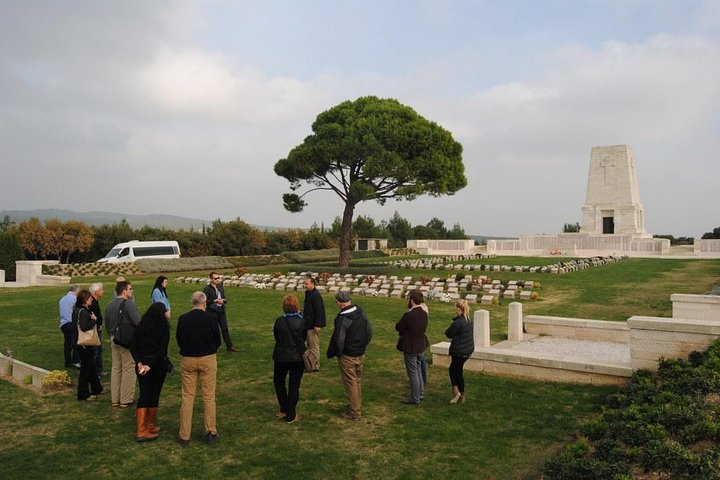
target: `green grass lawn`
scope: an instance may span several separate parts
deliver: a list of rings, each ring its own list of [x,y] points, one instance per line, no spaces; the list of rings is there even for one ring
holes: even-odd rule
[[[369,348],[363,378],[363,420],[347,424],[338,417],[346,404],[335,361],[324,360],[320,373],[304,376],[298,410],[303,420],[290,426],[273,419],[277,409],[272,382],[272,325],[280,310],[280,299],[285,292],[228,288],[228,316],[232,336],[240,353],[219,352],[218,392],[218,427],[221,441],[210,447],[202,443],[202,412],[197,398],[191,447],[182,450],[173,442],[178,429],[180,386],[178,374],[168,377],[161,399],[159,421],[163,430],[158,441],[142,445],[134,442],[134,411],[111,409],[107,396],[94,403],[77,403],[73,392],[41,396],[7,382],[0,381],[0,431],[6,434],[0,446],[0,478],[114,477],[119,478],[463,478],[536,479],[545,461],[572,437],[579,422],[598,410],[612,388],[537,382],[466,373],[468,402],[464,405],[447,405],[450,389],[446,369],[430,367],[425,403],[418,408],[401,405],[408,389],[401,354],[395,350],[395,324],[406,307],[397,299],[356,298],[374,324],[374,339]],[[720,280],[720,261],[659,260],[632,260],[564,275],[492,272],[492,277],[541,281],[540,301],[525,304],[525,313],[621,320],[633,315],[671,315],[670,293],[704,293]],[[38,287],[30,289],[0,290],[0,352],[10,348],[16,358],[51,370],[62,367],[62,335],[57,324],[57,302],[66,289],[60,287]],[[450,322],[451,305],[432,302],[428,335],[433,343],[444,340],[443,332]],[[173,273],[168,291],[176,317],[189,308],[190,293],[199,285],[175,284]],[[498,341],[506,335],[507,304],[490,307],[493,338]],[[132,278],[140,310],[147,308],[154,274]],[[397,275],[447,276],[447,272],[400,270]],[[331,324],[336,305],[327,294],[326,303]],[[108,291],[103,306],[111,299],[112,278],[102,278]],[[172,332],[171,356],[177,365],[180,361]],[[332,328],[321,334],[321,350],[325,350]],[[86,285],[98,279],[72,279]],[[109,346],[104,359],[109,369]]]

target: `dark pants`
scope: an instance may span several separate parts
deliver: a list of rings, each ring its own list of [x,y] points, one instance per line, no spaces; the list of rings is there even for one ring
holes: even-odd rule
[[[463,372],[463,367],[469,356],[462,356],[452,355],[451,363],[449,369],[449,374],[452,387],[453,386],[457,386],[460,393],[464,393],[465,387]]]
[[[302,377],[304,373],[304,363],[302,361],[289,363],[281,362],[274,362],[274,381],[275,389],[280,409],[280,411],[286,414],[285,421],[290,421],[294,419],[296,415],[296,407],[299,400],[299,391]],[[289,372],[289,384],[286,389],[285,379]]]
[[[65,367],[70,367],[71,365],[79,362],[78,353],[76,349],[77,335],[77,327],[71,322],[69,322],[64,324],[60,327],[64,337],[64,363]]]
[[[94,347],[94,353],[93,353],[96,370],[99,374],[104,373],[103,361],[102,330],[98,329],[98,336],[101,342],[100,346]]]
[[[94,347],[86,347],[78,346],[77,351],[80,358],[81,369],[80,367],[77,395],[78,400],[85,400],[91,395],[99,395],[103,389],[98,377],[93,356],[94,352]]]
[[[216,313],[218,320],[223,339],[227,348],[233,347],[233,343],[230,337],[226,315],[224,311],[216,311]]]
[[[158,362],[155,366],[151,367],[150,371],[144,375],[137,374],[137,368],[135,368],[140,392],[137,404],[137,408],[157,408],[159,404],[159,400],[167,372],[167,364],[164,362]]]

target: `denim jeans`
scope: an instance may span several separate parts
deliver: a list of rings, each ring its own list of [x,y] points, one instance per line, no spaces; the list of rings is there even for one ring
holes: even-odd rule
[[[410,389],[410,396],[409,401],[416,403],[420,403],[424,396],[424,382],[422,376],[421,358],[423,354],[409,354],[405,353],[404,358],[406,370],[408,377]]]

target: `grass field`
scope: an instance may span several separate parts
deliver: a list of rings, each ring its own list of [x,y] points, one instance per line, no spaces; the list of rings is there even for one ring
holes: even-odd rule
[[[450,389],[446,369],[431,367],[425,401],[419,409],[400,404],[408,389],[401,355],[395,351],[394,324],[404,312],[404,302],[392,299],[356,298],[374,324],[374,338],[368,350],[363,379],[363,421],[347,424],[337,416],[346,405],[336,363],[325,359],[320,373],[304,376],[298,410],[303,420],[290,426],[273,419],[277,409],[272,382],[272,328],[284,292],[227,288],[230,329],[239,353],[220,352],[217,395],[220,442],[210,447],[203,443],[201,404],[197,401],[191,447],[181,450],[174,442],[178,427],[180,387],[178,374],[168,377],[161,399],[159,419],[163,431],[158,441],[140,445],[134,441],[134,411],[112,409],[105,395],[100,402],[79,404],[72,392],[41,396],[7,382],[0,382],[0,431],[6,434],[0,446],[0,477],[5,479],[75,477],[114,478],[425,478],[536,479],[545,461],[572,437],[579,422],[596,412],[612,388],[557,384],[466,374],[468,404],[447,405]],[[541,281],[540,301],[525,304],[525,313],[621,320],[633,315],[671,316],[670,293],[704,293],[720,281],[720,261],[632,260],[564,275],[493,272],[493,277]],[[51,370],[62,367],[62,337],[57,324],[57,302],[66,290],[60,287],[38,287],[30,289],[0,290],[0,352],[10,348],[16,358]],[[432,343],[444,340],[443,332],[450,322],[451,306],[432,302],[428,335]],[[189,296],[198,285],[174,284],[172,273],[169,291],[175,317],[189,308]],[[494,340],[502,339],[506,332],[507,305],[489,307]],[[140,310],[147,308],[154,276],[132,277]],[[428,276],[430,271],[400,270],[397,275]],[[325,296],[330,324],[336,310],[330,296]],[[171,341],[171,358],[180,363],[173,334]],[[80,279],[75,282],[104,281],[109,292],[113,279]],[[321,334],[321,350],[326,348],[331,328]],[[108,292],[101,302],[105,306],[112,296]],[[104,360],[109,369],[109,347]]]

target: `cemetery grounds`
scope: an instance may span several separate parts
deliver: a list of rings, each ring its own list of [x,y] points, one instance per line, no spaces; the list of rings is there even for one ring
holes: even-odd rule
[[[539,382],[465,372],[468,402],[464,405],[448,405],[450,387],[446,369],[430,367],[425,399],[421,407],[404,406],[408,385],[401,354],[395,350],[396,334],[393,326],[407,308],[403,299],[355,297],[372,321],[375,335],[368,349],[363,374],[363,419],[349,423],[338,417],[346,405],[336,362],[323,359],[320,373],[303,376],[298,410],[302,421],[289,425],[274,419],[277,408],[272,381],[273,322],[281,312],[280,298],[289,292],[226,287],[230,332],[240,353],[227,353],[222,345],[218,355],[217,409],[220,441],[212,446],[203,444],[201,399],[197,396],[191,445],[183,450],[176,443],[180,397],[179,373],[168,377],[161,397],[159,419],[162,430],[159,440],[141,445],[134,441],[134,411],[111,408],[108,394],[96,402],[76,402],[73,390],[42,395],[6,381],[0,381],[0,476],[5,479],[74,477],[115,478],[436,478],[537,479],[545,462],[576,434],[576,426],[597,412],[614,388]],[[611,265],[561,275],[508,272],[466,272],[504,280],[533,280],[542,284],[539,301],[524,303],[524,314],[551,315],[621,321],[633,315],[671,316],[671,293],[704,293],[720,282],[720,262],[711,260],[630,259]],[[0,290],[0,351],[10,350],[17,359],[54,371],[62,366],[62,335],[58,327],[57,302],[67,289],[60,286]],[[178,315],[188,310],[190,294],[200,286],[173,282],[184,273],[171,274],[168,292],[172,305],[170,356],[177,367],[180,359],[173,334]],[[432,344],[442,341],[452,314],[452,304],[431,302],[428,336]],[[482,306],[490,311],[492,342],[505,339],[507,327],[507,301],[498,306]],[[131,277],[140,311],[146,310],[156,274]],[[112,299],[113,277],[72,278],[84,287],[97,280],[105,283],[103,307]],[[488,264],[540,264],[545,258],[497,258],[471,261]],[[321,351],[326,349],[336,308],[332,296],[325,294],[329,326],[321,335]],[[428,270],[398,270],[397,276],[446,277],[457,272]],[[261,273],[282,270],[281,266],[250,269]],[[105,369],[110,370],[109,346],[106,342]],[[101,380],[109,390],[109,376]],[[302,302],[303,292],[294,292]],[[70,375],[77,381],[76,369]]]

